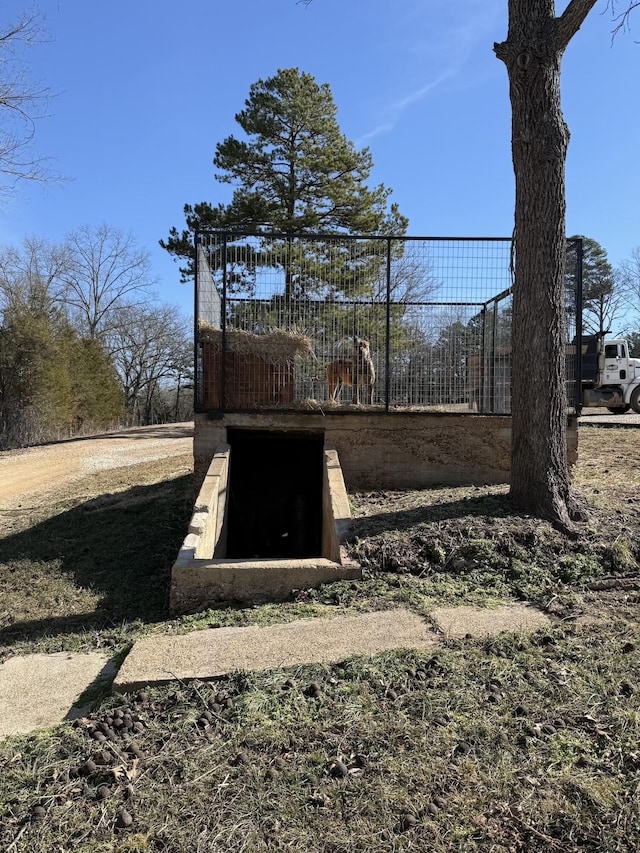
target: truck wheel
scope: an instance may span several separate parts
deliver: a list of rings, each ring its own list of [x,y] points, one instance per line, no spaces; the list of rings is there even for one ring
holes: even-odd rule
[[[614,414],[619,415],[627,413],[631,409],[631,405],[626,405],[618,407],[608,407],[608,411]]]
[[[633,391],[630,398],[630,403],[632,408],[635,413],[640,414],[640,386],[637,386]]]

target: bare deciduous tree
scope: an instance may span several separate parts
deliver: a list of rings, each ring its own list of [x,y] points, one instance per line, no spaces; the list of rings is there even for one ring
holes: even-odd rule
[[[61,301],[65,285],[64,278],[67,267],[68,256],[64,246],[49,243],[41,238],[30,237],[24,239],[20,247],[7,246],[0,249],[0,311],[4,308],[21,304],[44,310]]]
[[[83,226],[68,236],[69,259],[66,274],[66,286],[65,301],[75,313],[77,321],[88,336],[94,338],[104,331],[104,319],[116,308],[125,303],[130,304],[150,296],[151,289],[157,282],[151,273],[151,266],[148,253],[138,248],[132,236],[105,224],[99,227]]]
[[[513,304],[512,431],[511,499],[518,505],[566,530],[587,516],[571,488],[566,453],[566,413],[564,331],[564,278],[566,247],[566,225],[565,166],[569,132],[562,115],[560,92],[560,68],[564,52],[597,0],[570,0],[561,16],[556,16],[555,0],[508,0],[508,39],[493,47],[498,58],[505,63],[509,78],[512,113],[512,154],[516,185],[515,216],[515,274]],[[631,3],[622,17],[623,21],[636,3]]]
[[[42,19],[36,12],[25,12],[12,23],[0,30],[0,177],[0,195],[10,194],[20,180],[48,181],[58,178],[51,169],[48,158],[36,154],[33,145],[37,120],[42,118],[50,96],[49,90],[30,81],[26,71],[25,51],[44,39]]]
[[[130,422],[150,423],[153,398],[162,382],[173,381],[177,384],[191,373],[193,356],[191,323],[170,305],[148,307],[128,304],[119,308],[109,317],[108,330],[105,335],[105,342],[120,377],[124,391],[127,416]]]
[[[640,245],[631,251],[630,257],[621,264],[619,274],[622,286],[625,290],[630,300],[632,300],[636,303],[640,303]]]

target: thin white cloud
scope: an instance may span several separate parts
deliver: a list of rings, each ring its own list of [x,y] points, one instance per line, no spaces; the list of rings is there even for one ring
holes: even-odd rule
[[[434,80],[423,86],[416,91],[406,95],[395,103],[392,107],[392,112],[401,112],[409,106],[419,102],[425,98],[428,94],[454,75],[454,71],[450,69],[440,75]]]
[[[402,97],[397,101],[386,108],[385,112],[387,119],[383,121],[377,126],[360,137],[360,142],[365,142],[375,137],[393,130],[402,112],[412,105],[421,101],[426,97],[434,90],[452,76],[452,71],[447,71],[434,80],[416,90]]]
[[[503,0],[460,0],[453,5],[447,0],[417,0],[412,7],[405,7],[405,15],[401,23],[405,36],[403,47],[404,56],[417,57],[420,67],[431,71],[430,80],[396,99],[380,110],[378,123],[359,138],[364,142],[382,134],[391,132],[404,112],[422,101],[445,83],[454,83],[465,88],[477,84],[477,74],[469,74],[468,63],[480,44],[486,45],[488,57],[499,26],[506,30],[506,18]]]

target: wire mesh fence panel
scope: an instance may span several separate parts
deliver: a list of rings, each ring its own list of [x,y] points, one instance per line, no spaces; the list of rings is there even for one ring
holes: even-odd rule
[[[203,232],[196,237],[197,402],[201,410],[222,409],[289,408],[299,410],[384,410],[431,409],[439,411],[510,412],[511,391],[511,243],[510,239],[415,238]]]

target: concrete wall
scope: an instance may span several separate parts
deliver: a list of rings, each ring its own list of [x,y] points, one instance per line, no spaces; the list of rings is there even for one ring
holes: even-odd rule
[[[361,566],[349,559],[342,545],[350,525],[351,513],[338,456],[334,448],[325,447],[323,464],[322,537],[322,554],[303,559],[250,560],[238,559],[227,560],[220,538],[224,536],[225,504],[228,493],[230,448],[224,444],[219,444],[202,482],[187,535],[172,567],[170,594],[170,610],[173,615],[199,610],[221,600],[264,601],[288,598],[294,589],[305,589],[340,579],[359,579],[362,575]]]
[[[420,488],[438,484],[462,485],[508,482],[510,472],[511,416],[431,413],[372,413],[360,414],[259,412],[255,413],[229,413],[218,419],[210,419],[204,414],[195,415],[194,454],[196,488],[200,487],[216,448],[227,441],[227,428],[324,433],[325,443],[337,451],[347,489],[395,489]],[[570,415],[567,438],[568,459],[571,466],[577,458],[577,419]]]

